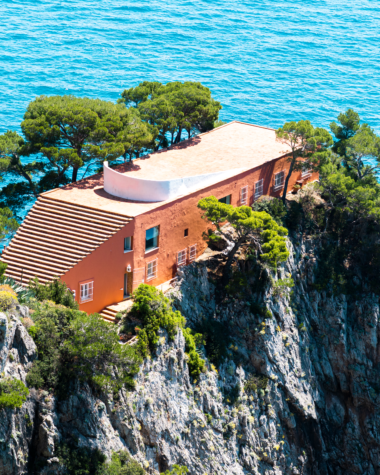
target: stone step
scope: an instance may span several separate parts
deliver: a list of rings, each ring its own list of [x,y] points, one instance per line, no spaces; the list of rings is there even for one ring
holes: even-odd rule
[[[64,233],[75,236],[89,236],[95,239],[100,237],[102,239],[110,237],[114,233],[109,230],[102,232],[95,232],[87,230],[83,227],[78,229],[76,226],[74,227],[72,223],[59,222],[55,220],[36,218],[34,214],[30,213],[24,222],[31,224],[36,225],[40,228],[45,229],[43,228],[51,229],[52,225],[56,230],[61,229]]]

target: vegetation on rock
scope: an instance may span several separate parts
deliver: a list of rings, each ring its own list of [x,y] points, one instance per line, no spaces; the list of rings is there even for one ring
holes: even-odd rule
[[[0,291],[0,309],[4,311],[14,307],[17,302],[17,298],[14,293],[15,292],[5,291]]]
[[[223,271],[223,282],[227,284],[231,266],[236,253],[242,245],[248,241],[257,249],[261,260],[276,268],[278,264],[287,260],[289,253],[286,247],[286,241],[287,229],[279,225],[266,211],[253,211],[251,207],[247,206],[234,207],[231,205],[219,202],[213,195],[200,200],[198,206],[204,213],[203,217],[213,225],[221,235],[227,239],[233,241],[233,246],[228,254],[228,258]],[[232,237],[223,231],[222,225],[228,222],[234,229],[236,233],[236,237]]]
[[[200,341],[201,335],[193,334],[190,328],[185,328],[185,320],[179,311],[173,311],[169,299],[164,296],[162,292],[159,292],[156,288],[146,284],[141,284],[136,290],[134,294],[134,303],[131,309],[131,315],[141,320],[143,328],[138,331],[138,347],[139,351],[144,358],[154,351],[159,341],[159,337],[157,333],[160,327],[164,329],[168,332],[169,339],[173,340],[180,328],[185,338],[186,344],[186,351],[188,355],[188,364],[190,373],[192,377],[197,377],[204,368],[204,361],[197,353],[196,348]]]
[[[89,315],[76,309],[76,305],[71,308],[58,304],[51,300],[36,301],[33,306],[33,315],[34,325],[28,328],[28,332],[33,338],[37,346],[38,356],[27,376],[27,382],[31,387],[53,389],[62,395],[67,392],[70,381],[77,379],[84,381],[96,388],[118,390],[125,384],[130,388],[134,386],[133,375],[137,372],[140,359],[133,347],[126,345],[120,345],[118,332],[116,327],[106,322],[97,314]],[[63,283],[53,282],[44,286],[34,282],[37,296],[41,299],[47,296],[59,302],[63,301],[72,304],[72,296]]]
[[[0,409],[8,408],[12,408],[12,409],[21,407],[26,400],[28,395],[29,395],[29,391],[22,381],[9,377],[5,377],[7,378],[0,379]]]

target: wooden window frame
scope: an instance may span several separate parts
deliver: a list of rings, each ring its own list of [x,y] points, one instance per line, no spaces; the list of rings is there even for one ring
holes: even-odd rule
[[[274,175],[274,191],[280,190],[280,189],[284,187],[285,179],[285,171],[283,170]],[[282,174],[282,180],[281,184],[276,184],[276,177]]]
[[[243,205],[247,205],[248,203],[248,185],[246,185],[242,187],[240,191],[240,204]]]
[[[197,248],[197,244],[193,244],[195,245],[189,246],[189,262],[193,262],[196,258]]]
[[[263,196],[263,189],[264,181],[262,178],[255,183],[254,194],[254,200],[256,200],[262,196]],[[259,183],[260,183],[259,187],[261,187],[261,192],[258,196],[257,192],[257,188]]]
[[[93,301],[94,291],[94,279],[88,279],[88,280],[80,282],[79,285],[79,297],[80,303],[85,303]],[[84,299],[83,297],[82,299],[82,287],[84,287],[85,286],[89,286],[90,290],[88,293],[89,297]]]
[[[187,248],[177,252],[177,265],[178,267],[185,266],[187,262]]]
[[[146,282],[148,282],[157,278],[157,263],[158,259],[157,258],[147,262],[146,267]],[[149,274],[149,266],[152,265],[154,270],[154,273]]]

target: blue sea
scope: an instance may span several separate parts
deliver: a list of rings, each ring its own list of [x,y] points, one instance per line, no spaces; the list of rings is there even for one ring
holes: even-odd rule
[[[275,128],[290,120],[310,119],[314,125],[326,127],[341,112],[351,107],[358,111],[362,119],[380,132],[380,0],[285,0],[237,1],[227,0],[199,1],[183,0],[0,0],[1,43],[0,56],[0,134],[9,129],[20,130],[19,126],[28,103],[38,95],[71,94],[116,101],[122,91],[144,80],[173,81],[195,80],[207,85],[222,104],[221,118],[226,121],[236,119]]]

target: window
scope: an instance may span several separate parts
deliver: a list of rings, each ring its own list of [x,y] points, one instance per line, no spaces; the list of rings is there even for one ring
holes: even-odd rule
[[[81,303],[93,300],[93,281],[92,281],[80,285],[80,299]]]
[[[305,178],[311,175],[311,170],[309,169],[303,169],[302,172],[301,177],[304,178]]]
[[[275,175],[275,179],[274,188],[275,190],[282,187],[284,185],[285,173],[283,170]]]
[[[263,195],[263,179],[262,179],[255,183],[255,190],[254,199],[256,200],[261,196]]]
[[[185,248],[185,250],[179,251],[177,255],[177,265],[180,266],[186,265],[186,261],[187,251]]]
[[[158,248],[158,247],[159,226],[157,226],[146,230],[146,246],[145,250],[148,251],[153,249]]]
[[[231,195],[229,195],[220,199],[219,198],[219,202],[227,204],[231,204]]]
[[[241,200],[241,205],[247,205],[248,197],[248,186],[246,186],[241,188],[241,197],[240,202]]]
[[[124,252],[128,252],[132,250],[132,237],[128,237],[124,238]]]
[[[191,262],[195,260],[196,256],[196,250],[197,246],[196,244],[189,247],[189,262]]]
[[[147,264],[147,274],[146,281],[149,281],[156,278],[157,276],[157,259],[155,259]]]
[[[184,237],[188,237],[188,228],[184,230]]]

